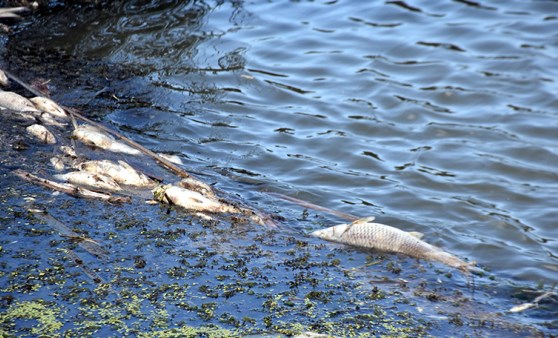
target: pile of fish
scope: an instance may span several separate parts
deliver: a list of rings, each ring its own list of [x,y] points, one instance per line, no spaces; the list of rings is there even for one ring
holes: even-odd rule
[[[26,128],[28,135],[41,143],[52,146],[63,143],[58,149],[58,155],[51,158],[50,162],[55,170],[62,173],[52,175],[56,182],[40,178],[28,173],[17,171],[16,175],[37,184],[68,193],[80,192],[75,196],[84,197],[99,198],[110,201],[122,201],[111,197],[114,193],[127,195],[131,188],[150,190],[156,201],[178,206],[206,219],[217,213],[240,215],[255,223],[272,226],[276,225],[269,216],[219,197],[211,186],[192,177],[188,174],[181,175],[183,180],[173,184],[163,184],[157,179],[150,177],[123,160],[97,160],[81,159],[77,156],[75,148],[62,140],[58,140],[50,129],[55,128],[61,129],[66,128],[71,120],[73,127],[71,137],[85,145],[113,153],[118,153],[128,156],[144,156],[150,152],[139,146],[132,147],[134,142],[124,143],[96,126],[89,124],[76,124],[74,117],[75,113],[61,107],[50,99],[43,97],[28,99],[13,92],[0,91],[0,108],[18,115],[18,119],[30,125]],[[477,271],[473,263],[468,263],[451,254],[444,251],[421,240],[418,233],[409,233],[390,226],[373,222],[374,217],[368,217],[353,222],[315,231],[311,235],[325,240],[382,251],[400,253],[416,258],[440,262],[467,273]],[[6,84],[7,80],[0,69],[0,84]]]
[[[160,185],[158,180],[150,177],[123,160],[90,160],[78,158],[75,148],[68,144],[67,139],[57,140],[57,135],[62,135],[62,130],[67,128],[71,120],[74,126],[71,137],[87,146],[129,156],[145,156],[143,152],[119,140],[95,126],[88,124],[77,124],[65,110],[53,101],[44,97],[26,98],[14,92],[0,91],[0,109],[10,114],[18,114],[20,120],[27,124],[26,131],[30,137],[43,144],[53,146],[63,144],[55,150],[56,155],[50,159],[53,169],[61,173],[52,175],[53,181],[35,176],[20,170],[16,174],[22,178],[49,188],[73,194],[79,187],[80,197],[97,198],[104,195],[108,196],[116,193],[126,195],[131,193],[129,188],[146,189],[152,192],[155,200],[186,209],[206,219],[217,213],[237,214],[259,224],[273,225],[269,217],[248,208],[237,205],[217,196],[216,192],[208,185],[188,175],[176,184]],[[165,156],[167,160],[180,164],[180,158]],[[0,78],[4,73],[0,71]]]

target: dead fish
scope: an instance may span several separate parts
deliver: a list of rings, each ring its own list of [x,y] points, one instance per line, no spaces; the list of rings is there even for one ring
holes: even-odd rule
[[[39,110],[52,115],[58,118],[66,119],[69,117],[62,108],[56,103],[50,99],[43,97],[36,97],[29,99],[34,105]]]
[[[74,130],[73,135],[76,138],[86,144],[92,145],[102,149],[108,150],[114,152],[119,152],[128,154],[133,155],[138,155],[142,153],[138,150],[133,148],[123,143],[117,141],[111,136],[103,132],[97,128],[93,126],[89,125],[80,125]]]
[[[31,114],[32,114],[38,118],[43,124],[51,126],[63,127],[67,125],[67,123],[62,123],[56,120],[51,114],[44,112],[31,112]]]
[[[401,253],[416,258],[437,261],[458,269],[464,272],[468,272],[474,268],[474,263],[468,263],[463,261],[457,257],[421,240],[422,235],[418,233],[406,232],[391,226],[378,223],[373,223],[374,217],[367,217],[355,221],[351,223],[343,224],[312,232],[311,235],[326,240],[365,248],[369,248],[383,251]]]
[[[102,160],[98,161],[87,161],[80,164],[78,169],[97,174],[105,175],[110,177],[118,183],[138,187],[144,187],[153,186],[154,182],[145,175],[137,171],[127,163],[121,160],[117,163],[107,160]]]
[[[61,171],[65,169],[65,165],[63,161],[60,157],[56,156],[51,158],[50,157],[50,162],[53,167],[56,171]]]
[[[75,171],[64,174],[53,175],[56,179],[61,181],[86,186],[90,188],[95,188],[103,190],[116,191],[122,190],[121,189],[117,182],[112,178],[105,175],[99,174],[94,174],[89,172],[81,171]]]
[[[77,158],[77,154],[73,148],[69,146],[61,146],[60,149],[65,155],[73,158]]]
[[[0,69],[0,86],[7,86],[9,83],[9,81],[6,75],[3,70]]]
[[[26,130],[29,134],[41,142],[47,144],[54,144],[56,143],[56,139],[54,135],[45,127],[41,125],[37,124],[33,124],[33,125],[27,127]]]
[[[160,186],[154,189],[153,193],[156,200],[170,204],[174,204],[189,210],[201,212],[224,213],[239,213],[239,209],[223,203],[216,199],[209,198],[196,191],[191,190],[171,185],[167,185],[163,186]]]
[[[16,93],[12,92],[4,91],[0,91],[0,107],[17,111],[34,111],[38,112],[39,111],[33,104],[33,103],[26,98]]]
[[[189,190],[195,191],[211,199],[218,200],[211,186],[192,177],[187,177],[189,178],[184,178],[177,184],[182,188]]]
[[[176,155],[167,154],[163,153],[157,153],[157,155],[175,164],[182,165],[183,165],[183,163],[181,159]]]

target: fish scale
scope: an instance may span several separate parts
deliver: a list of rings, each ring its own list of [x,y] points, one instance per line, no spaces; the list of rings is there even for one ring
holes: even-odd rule
[[[323,239],[344,244],[390,252],[401,253],[416,258],[438,261],[447,265],[461,270],[467,272],[472,268],[472,264],[463,261],[457,257],[423,241],[414,234],[406,232],[391,226],[372,222],[375,217],[367,217],[348,224],[342,224],[313,232],[311,235]]]

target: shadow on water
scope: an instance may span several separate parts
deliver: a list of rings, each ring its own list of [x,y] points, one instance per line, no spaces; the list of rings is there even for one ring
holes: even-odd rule
[[[100,6],[55,4],[26,18],[0,44],[0,65],[26,79],[47,78],[54,98],[118,130],[148,148],[181,156],[187,169],[232,197],[285,219],[283,226],[274,231],[226,218],[218,222],[201,220],[174,208],[146,204],[138,197],[129,205],[113,205],[64,197],[15,180],[9,171],[20,168],[49,175],[54,172],[47,163],[53,149],[30,142],[17,122],[5,117],[1,125],[1,256],[0,332],[37,335],[63,331],[69,335],[221,336],[312,331],[341,336],[372,335],[547,335],[556,333],[556,298],[543,299],[537,307],[514,315],[506,311],[551,289],[558,275],[553,226],[556,214],[552,199],[558,187],[556,141],[555,59],[556,47],[547,42],[558,22],[549,12],[557,7],[551,3],[491,5],[467,1],[413,4],[397,1],[369,5],[359,1],[252,3],[237,1],[115,1]],[[458,272],[437,264],[322,242],[304,234],[343,220],[271,197],[265,191],[277,192],[360,216],[376,215],[382,222],[425,233],[427,241],[478,263],[490,272],[474,279],[474,287]],[[44,216],[27,212],[28,203],[49,212]],[[102,247],[100,252],[82,243],[85,237]]]

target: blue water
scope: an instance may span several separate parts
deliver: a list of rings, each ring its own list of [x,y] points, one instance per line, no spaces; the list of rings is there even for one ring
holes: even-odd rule
[[[220,5],[183,4],[140,6],[132,2],[119,8],[123,16],[111,18],[73,45],[72,53],[146,69],[147,75],[118,84],[117,91],[149,100],[154,106],[141,109],[117,109],[106,117],[108,121],[141,131],[157,149],[176,152],[202,165],[239,171],[274,190],[337,210],[361,216],[373,215],[387,223],[424,232],[431,242],[477,262],[491,270],[521,280],[548,282],[558,280],[558,245],[555,239],[558,148],[557,58],[558,4],[551,2],[502,2],[489,4],[461,2],[381,2],[344,1],[298,2],[225,2]]]

